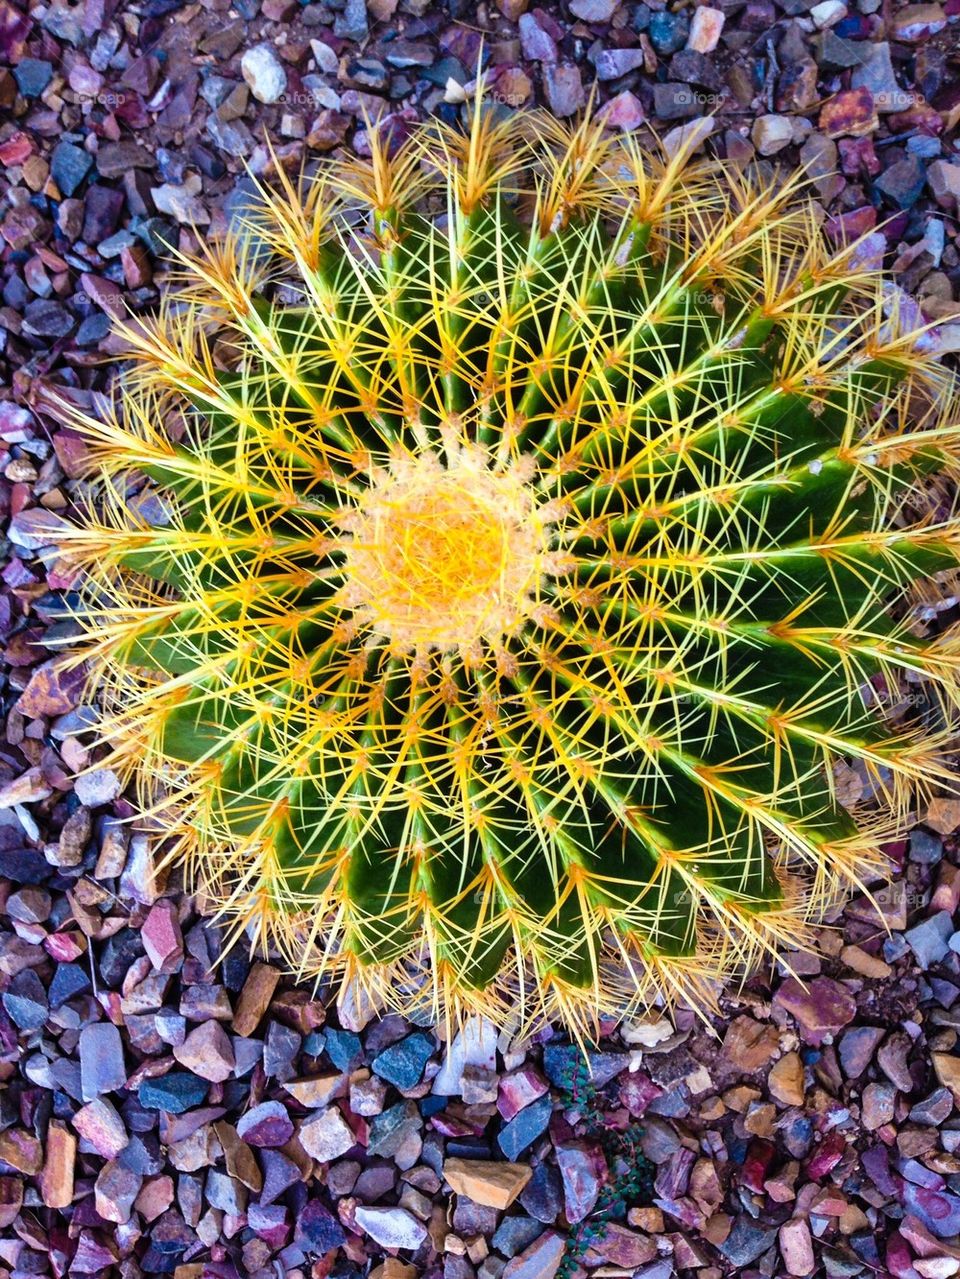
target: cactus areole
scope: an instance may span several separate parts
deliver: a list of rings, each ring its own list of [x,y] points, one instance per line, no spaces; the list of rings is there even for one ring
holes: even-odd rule
[[[590,116],[573,126],[477,108],[462,130],[426,125],[400,144],[372,130],[370,160],[328,161],[298,186],[281,172],[243,233],[185,256],[159,315],[122,325],[131,353],[106,422],[77,404],[63,410],[90,442],[90,496],[62,552],[86,570],[79,616],[85,638],[69,660],[87,660],[106,707],[105,740],[198,890],[244,934],[280,950],[297,972],[355,981],[393,1007],[482,1012],[512,1028],[554,1015],[583,1033],[650,998],[680,996],[706,1005],[723,977],[804,938],[838,894],[870,887],[885,866],[883,847],[921,791],[952,783],[944,752],[957,716],[958,637],[919,604],[921,584],[956,566],[960,533],[947,479],[956,473],[960,416],[948,374],[906,324],[858,246],[830,251],[797,179],[751,180],[732,168],[643,148]]]

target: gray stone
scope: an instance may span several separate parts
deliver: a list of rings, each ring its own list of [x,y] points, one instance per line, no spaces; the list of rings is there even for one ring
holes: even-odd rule
[[[127,1076],[123,1055],[122,1041],[118,1028],[109,1022],[100,1022],[85,1027],[81,1032],[79,1042],[82,1099],[88,1102],[103,1094],[116,1091],[124,1086]]]
[[[942,960],[947,954],[949,947],[949,939],[953,931],[952,916],[946,911],[941,911],[907,931],[904,936],[915,955],[919,967],[925,971],[932,965]]]

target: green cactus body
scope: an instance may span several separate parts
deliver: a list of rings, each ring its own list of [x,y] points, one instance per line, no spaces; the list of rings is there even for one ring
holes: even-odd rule
[[[478,107],[466,134],[424,129],[393,154],[376,136],[370,163],[330,164],[309,189],[265,192],[256,234],[183,261],[184,282],[154,322],[126,325],[133,358],[110,423],[74,413],[107,486],[64,549],[89,568],[83,654],[110,693],[115,758],[140,778],[142,802],[164,818],[198,886],[239,923],[282,949],[299,972],[346,972],[385,999],[483,1011],[506,1025],[554,1013],[579,1027],[658,992],[705,1000],[713,982],[781,944],[797,945],[839,889],[860,886],[884,865],[880,844],[901,822],[914,788],[949,779],[940,755],[956,715],[957,638],[924,638],[911,605],[913,584],[957,563],[955,511],[921,515],[911,500],[934,473],[955,466],[958,419],[945,373],[883,314],[878,278],[827,252],[794,182],[754,191],[729,171],[648,157],[589,118],[578,126],[502,124]],[[835,768],[853,766],[879,805],[852,812],[838,801]],[[927,721],[877,704],[907,678],[929,706]]]

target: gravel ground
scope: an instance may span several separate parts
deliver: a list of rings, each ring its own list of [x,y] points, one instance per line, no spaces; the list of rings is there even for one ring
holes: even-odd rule
[[[0,596],[4,729],[0,752],[0,1275],[350,1278],[547,1279],[577,1275],[869,1275],[935,1279],[960,1273],[960,855],[960,802],[936,800],[892,853],[900,874],[875,904],[853,898],[823,935],[818,957],[756,975],[707,1027],[685,1012],[611,1032],[588,1068],[559,1034],[516,1052],[478,1023],[447,1045],[432,1031],[344,1000],[336,1007],[235,953],[217,967],[221,939],[172,881],[156,875],[149,842],[122,822],[132,812],[109,771],[70,777],[92,761],[94,711],[79,704],[80,686],[51,669],[58,599],[73,583],[44,549],[76,486],[79,441],[43,413],[50,387],[67,385],[82,399],[106,386],[111,320],[125,304],[149,310],[165,280],[161,243],[220,233],[270,159],[265,134],[285,164],[317,152],[367,148],[363,113],[403,125],[434,112],[454,119],[483,48],[494,95],[508,108],[575,113],[596,81],[612,128],[666,132],[696,123],[705,147],[735,163],[808,163],[832,238],[875,231],[870,244],[945,351],[960,350],[960,50],[960,0],[902,7],[885,0],[736,0],[713,7],[581,0],[529,9],[527,1],[418,0],[244,0],[42,3],[24,9],[0,0],[0,512],[6,531]],[[955,620],[957,605],[945,596],[937,623]]]

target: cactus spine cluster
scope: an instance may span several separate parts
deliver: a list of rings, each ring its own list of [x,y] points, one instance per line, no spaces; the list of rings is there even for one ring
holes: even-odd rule
[[[94,498],[63,550],[87,570],[80,650],[106,700],[113,763],[139,778],[141,805],[163,824],[196,885],[250,935],[280,949],[298,972],[355,978],[379,1001],[483,1013],[506,1025],[554,1015],[579,1028],[660,993],[706,1001],[717,980],[783,945],[796,946],[838,892],[870,883],[917,790],[949,780],[942,752],[957,717],[958,636],[924,633],[916,584],[957,564],[960,530],[953,506],[925,495],[938,472],[957,471],[959,416],[947,376],[885,305],[882,281],[849,251],[830,253],[796,179],[751,186],[736,170],[644,151],[591,116],[569,128],[546,119],[506,120],[478,105],[464,131],[426,125],[400,144],[371,131],[371,159],[327,162],[308,183],[279,176],[245,233],[182,261],[182,279],[157,316],[124,325],[132,356],[111,417],[68,413],[90,441]],[[837,769],[859,777],[860,805],[840,803]]]

